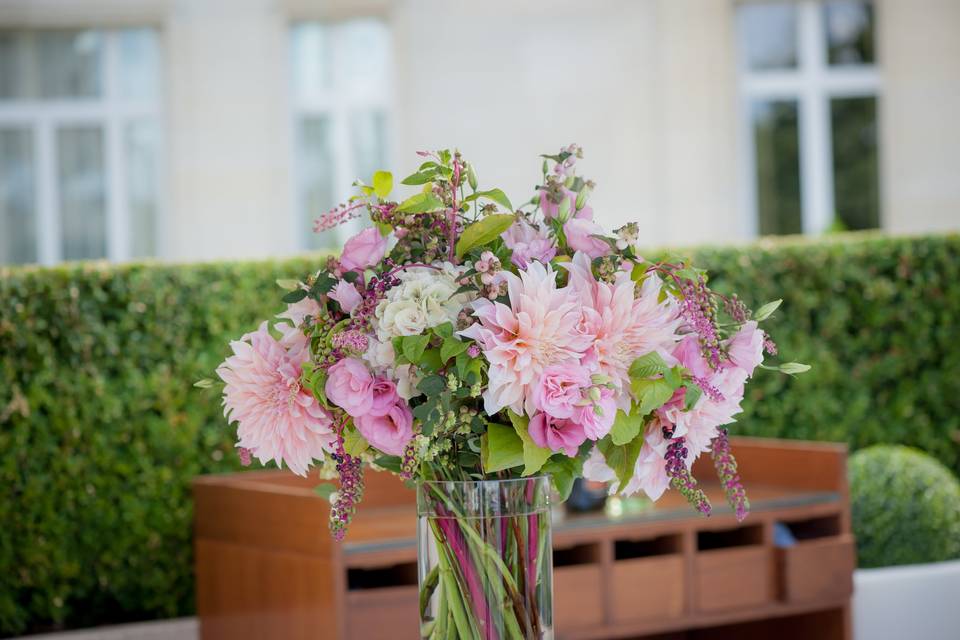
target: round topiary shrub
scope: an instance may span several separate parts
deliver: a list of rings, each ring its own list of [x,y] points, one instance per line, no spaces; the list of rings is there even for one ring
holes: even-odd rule
[[[859,567],[864,568],[934,562],[960,558],[960,483],[945,466],[922,452],[903,446],[878,445],[858,451],[849,460],[852,524],[857,540]]]

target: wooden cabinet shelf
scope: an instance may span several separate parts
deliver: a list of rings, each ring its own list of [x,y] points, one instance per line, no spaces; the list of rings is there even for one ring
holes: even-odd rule
[[[554,628],[557,639],[646,638],[667,639],[753,637],[849,639],[849,612],[855,545],[850,531],[845,467],[846,449],[839,445],[740,438],[733,442],[753,510],[745,522],[737,524],[718,486],[704,485],[714,505],[714,515],[706,519],[695,512],[673,491],[644,511],[618,516],[591,514],[557,517],[554,523]],[[414,495],[391,475],[368,474],[365,501],[343,544],[332,542],[326,529],[327,502],[311,491],[315,482],[272,470],[199,477],[195,482],[198,609],[202,640],[288,638],[414,639],[418,637]],[[712,472],[707,458],[693,468],[697,478],[708,479]],[[775,546],[778,531],[795,541],[789,546]]]

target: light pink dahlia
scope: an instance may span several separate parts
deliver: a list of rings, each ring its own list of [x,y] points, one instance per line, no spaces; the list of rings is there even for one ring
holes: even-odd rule
[[[459,333],[477,341],[490,365],[488,389],[484,393],[485,411],[492,416],[507,406],[517,414],[535,415],[534,392],[544,369],[550,365],[568,362],[579,362],[594,336],[584,331],[580,300],[576,291],[569,287],[558,288],[554,269],[537,262],[532,262],[518,276],[504,270],[499,276],[507,283],[510,306],[480,298],[473,303],[474,314],[480,321]]]
[[[585,308],[586,331],[597,336],[586,356],[588,361],[595,361],[600,372],[609,376],[619,390],[629,389],[629,367],[635,359],[652,351],[668,353],[678,339],[676,332],[681,320],[677,306],[672,296],[660,302],[661,280],[654,275],[648,276],[641,287],[639,295],[635,297],[635,284],[627,271],[619,272],[613,284],[599,281],[592,275],[590,258],[582,252],[577,252],[570,263],[563,264],[570,272],[569,288],[574,289]],[[617,393],[617,406],[627,412],[631,407],[628,393]]]
[[[288,351],[270,333],[264,321],[257,331],[247,334],[241,340],[230,342],[233,353],[217,368],[217,374],[226,383],[223,402],[225,417],[238,423],[238,447],[249,450],[262,464],[272,459],[281,467],[284,461],[294,473],[305,476],[313,460],[322,458],[333,442],[332,421],[310,392],[300,386],[301,367],[304,359],[300,350]]]

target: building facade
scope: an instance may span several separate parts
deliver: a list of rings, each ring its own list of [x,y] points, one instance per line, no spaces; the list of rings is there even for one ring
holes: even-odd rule
[[[401,174],[416,165],[415,150],[457,145],[479,168],[481,183],[531,195],[540,173],[536,155],[575,141],[585,147],[584,171],[597,182],[592,205],[606,227],[637,219],[650,245],[738,241],[769,233],[820,233],[838,228],[881,228],[895,233],[960,229],[960,58],[960,3],[955,0],[822,0],[737,2],[733,0],[552,0],[461,2],[418,0],[0,0],[0,263],[153,257],[172,260],[275,256],[336,244],[338,237],[318,238],[309,232],[311,220],[350,193],[349,184],[383,166]]]

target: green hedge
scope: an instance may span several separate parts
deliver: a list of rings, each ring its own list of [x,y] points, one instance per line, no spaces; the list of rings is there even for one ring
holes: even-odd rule
[[[161,266],[72,265],[53,269],[0,269],[0,503],[0,635],[49,628],[188,614],[193,610],[189,483],[194,474],[236,468],[229,428],[225,427],[216,393],[192,388],[193,381],[209,375],[226,353],[227,342],[278,310],[275,279],[300,276],[318,261],[301,258],[283,262]],[[888,238],[846,236],[823,243],[791,241],[732,248],[696,250],[697,259],[715,271],[718,290],[736,289],[752,306],[782,296],[786,302],[770,327],[787,357],[814,365],[815,371],[795,379],[761,372],[750,388],[739,433],[849,441],[855,448],[877,442],[902,442],[927,450],[956,470],[960,461],[955,435],[960,421],[960,347],[960,237]]]

